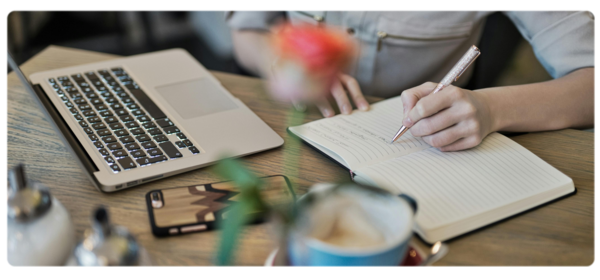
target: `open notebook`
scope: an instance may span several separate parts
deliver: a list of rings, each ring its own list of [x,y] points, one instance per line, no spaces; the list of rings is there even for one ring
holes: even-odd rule
[[[355,181],[380,187],[396,193],[405,193],[416,199],[418,204],[415,230],[425,241],[433,243],[439,240],[446,240],[532,208],[575,191],[572,180],[517,143],[499,133],[492,133],[476,148],[458,152],[442,152],[430,146],[418,137],[414,137],[409,131],[393,144],[388,143],[401,125],[403,112],[401,99],[397,97],[374,104],[369,112],[354,111],[351,115],[340,115],[289,128],[291,132],[349,169],[355,174]]]

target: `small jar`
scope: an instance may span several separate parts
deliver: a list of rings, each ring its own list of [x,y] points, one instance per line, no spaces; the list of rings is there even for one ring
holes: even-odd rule
[[[65,208],[56,198],[52,197],[48,189],[40,183],[30,182],[26,178],[23,165],[21,164],[12,169],[9,173],[8,214],[8,226],[7,230],[8,242],[8,262],[14,266],[49,266],[64,265],[73,248],[74,230],[69,214]]]

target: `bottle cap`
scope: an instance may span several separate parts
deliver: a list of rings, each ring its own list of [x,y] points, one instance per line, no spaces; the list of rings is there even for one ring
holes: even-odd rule
[[[9,171],[9,178],[8,211],[8,218],[21,222],[26,222],[31,221],[44,214],[50,209],[52,202],[52,198],[48,189],[39,184],[30,184],[26,177],[23,164],[20,164]]]

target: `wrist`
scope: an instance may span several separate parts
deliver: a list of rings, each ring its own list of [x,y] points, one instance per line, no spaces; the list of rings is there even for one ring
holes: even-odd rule
[[[503,129],[504,125],[502,122],[503,118],[501,116],[501,110],[497,107],[498,103],[493,101],[489,93],[485,90],[478,90],[472,91],[481,104],[484,116],[484,119],[487,119],[488,129],[486,135],[493,132],[500,131]]]

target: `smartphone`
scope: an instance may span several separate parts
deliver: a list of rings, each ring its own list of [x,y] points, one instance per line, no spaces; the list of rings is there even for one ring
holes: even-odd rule
[[[147,206],[153,235],[161,237],[212,230],[221,222],[226,219],[228,208],[236,202],[241,191],[230,181],[214,183],[149,191],[146,195]],[[295,202],[296,196],[292,189],[288,178],[282,175],[275,175],[261,178],[263,182],[260,192],[266,203],[272,205],[279,205]],[[260,223],[265,219],[260,213],[253,213],[252,223]]]

